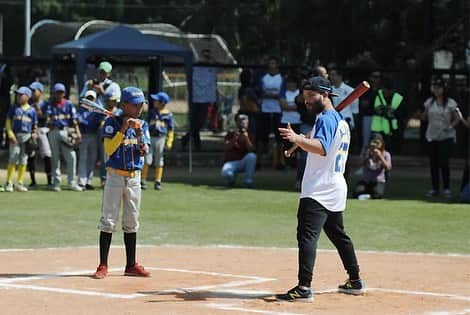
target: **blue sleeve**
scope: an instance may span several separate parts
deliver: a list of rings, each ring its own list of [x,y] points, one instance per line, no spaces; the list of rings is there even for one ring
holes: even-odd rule
[[[150,137],[149,130],[147,122],[144,121],[143,125],[142,126],[142,140],[145,144],[150,145]]]
[[[103,137],[106,138],[113,138],[114,136],[120,129],[117,125],[114,118],[112,117],[110,117],[106,119],[103,127]]]
[[[338,122],[333,115],[323,114],[318,119],[315,124],[315,131],[314,138],[320,141],[325,152],[326,155],[335,136],[338,125]]]

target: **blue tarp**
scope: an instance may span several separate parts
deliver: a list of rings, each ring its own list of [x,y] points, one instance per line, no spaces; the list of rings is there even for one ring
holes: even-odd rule
[[[56,56],[73,54],[75,57],[78,88],[80,90],[84,83],[84,76],[86,68],[86,61],[89,56],[109,57],[115,56],[138,57],[180,57],[184,60],[186,73],[188,92],[188,99],[192,99],[192,71],[193,55],[190,50],[167,42],[154,36],[146,35],[134,28],[122,25],[104,31],[86,36],[77,40],[67,42],[54,46],[51,53]]]

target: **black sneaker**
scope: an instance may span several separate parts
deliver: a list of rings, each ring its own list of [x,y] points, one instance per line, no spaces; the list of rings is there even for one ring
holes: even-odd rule
[[[95,187],[89,184],[86,184],[85,187],[86,190],[95,190]]]
[[[279,294],[275,295],[275,298],[280,301],[299,302],[313,302],[314,298],[313,296],[313,292],[311,288],[306,289],[302,289],[298,286],[296,286],[288,291],[284,294]]]
[[[154,189],[157,190],[161,190],[162,188],[161,182],[157,181],[156,181],[154,185]]]
[[[28,185],[28,189],[31,190],[36,190],[37,188],[37,184],[35,183],[31,183]]]
[[[363,280],[361,279],[356,280],[352,280],[348,279],[345,283],[346,284],[340,285],[338,287],[338,291],[345,294],[356,295],[361,295],[365,293],[365,284]]]
[[[146,190],[147,189],[147,185],[145,181],[141,181],[141,188],[142,190]]]

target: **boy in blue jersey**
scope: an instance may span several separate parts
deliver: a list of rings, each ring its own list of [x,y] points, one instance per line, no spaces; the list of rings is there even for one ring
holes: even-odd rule
[[[82,140],[79,147],[79,153],[80,155],[78,165],[78,185],[87,190],[94,190],[92,183],[93,175],[98,155],[98,136],[100,127],[105,117],[104,114],[86,110],[82,106],[78,110],[78,120],[80,129],[82,136]],[[93,90],[88,90],[85,94],[85,98],[86,98],[92,101],[96,101],[97,93]]]
[[[42,94],[44,91],[44,87],[42,83],[36,81],[30,84],[29,88],[32,90],[32,96],[29,101],[29,104],[36,110],[38,118],[38,137],[37,142],[38,146],[38,150],[30,155],[28,159],[28,170],[30,174],[31,182],[29,186],[30,189],[36,189],[36,158],[37,154],[44,161],[44,168],[47,178],[47,183],[50,187],[52,185],[51,166],[51,158],[52,154],[47,134],[50,131],[46,124],[46,119],[47,101],[42,99]]]
[[[150,140],[147,123],[139,119],[145,100],[143,92],[135,87],[128,87],[122,90],[121,99],[122,112],[106,119],[103,127],[104,147],[108,159],[106,163],[107,176],[103,194],[102,213],[99,226],[100,231],[100,263],[94,275],[95,279],[102,279],[106,277],[108,272],[108,255],[112,237],[112,233],[116,231],[121,204],[123,204],[122,226],[127,259],[124,276],[150,277],[152,275],[135,261],[136,243],[136,233],[139,227],[139,216],[141,200],[141,170],[144,164],[144,156],[148,151]]]
[[[151,135],[151,144],[149,154],[146,155],[146,161],[142,173],[142,181],[141,185],[143,189],[146,189],[146,182],[149,167],[152,163],[152,159],[155,164],[155,181],[154,188],[157,190],[161,190],[161,185],[164,163],[164,158],[163,154],[165,148],[169,150],[172,148],[174,137],[174,127],[173,114],[167,109],[165,107],[170,100],[169,96],[164,91],[156,94],[151,94],[150,97],[153,102],[153,107],[149,112],[148,118],[150,137]]]
[[[18,166],[18,175],[16,189],[17,191],[24,192],[29,191],[23,183],[23,180],[27,165],[28,156],[25,149],[26,147],[26,142],[30,140],[33,137],[37,138],[37,127],[38,121],[37,114],[34,108],[31,107],[28,102],[33,92],[27,87],[22,86],[16,91],[16,104],[11,108],[7,114],[6,127],[7,135],[10,141],[9,154],[9,162],[7,172],[7,181],[5,189],[8,192],[12,192],[14,188],[12,180],[16,169]]]
[[[50,129],[48,137],[52,153],[53,190],[57,192],[61,191],[60,182],[61,184],[61,166],[60,168],[61,156],[65,160],[67,168],[67,177],[69,189],[80,192],[83,189],[76,184],[76,152],[70,139],[75,139],[74,141],[79,143],[81,139],[81,134],[78,125],[76,109],[73,103],[65,98],[65,86],[61,83],[56,83],[52,89],[52,97],[47,107],[47,123]],[[71,129],[76,136],[76,138],[72,138],[72,134]]]

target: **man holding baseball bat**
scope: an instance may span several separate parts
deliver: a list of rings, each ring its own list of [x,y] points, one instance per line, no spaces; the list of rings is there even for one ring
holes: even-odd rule
[[[305,102],[309,104],[317,116],[310,138],[306,138],[294,132],[289,125],[285,128],[279,128],[282,138],[288,140],[308,152],[307,162],[303,179],[297,217],[298,218],[297,237],[299,250],[298,261],[298,285],[283,294],[276,295],[277,300],[290,301],[313,301],[313,292],[311,288],[313,269],[315,263],[317,242],[322,228],[337,249],[349,277],[345,284],[339,286],[339,291],[348,294],[359,295],[364,292],[365,286],[359,275],[359,268],[353,244],[351,240],[344,230],[342,213],[345,209],[347,194],[347,186],[343,175],[350,142],[350,133],[349,126],[342,117],[335,109],[330,99],[333,95],[330,81],[321,77],[313,77],[303,86],[303,94]]]

